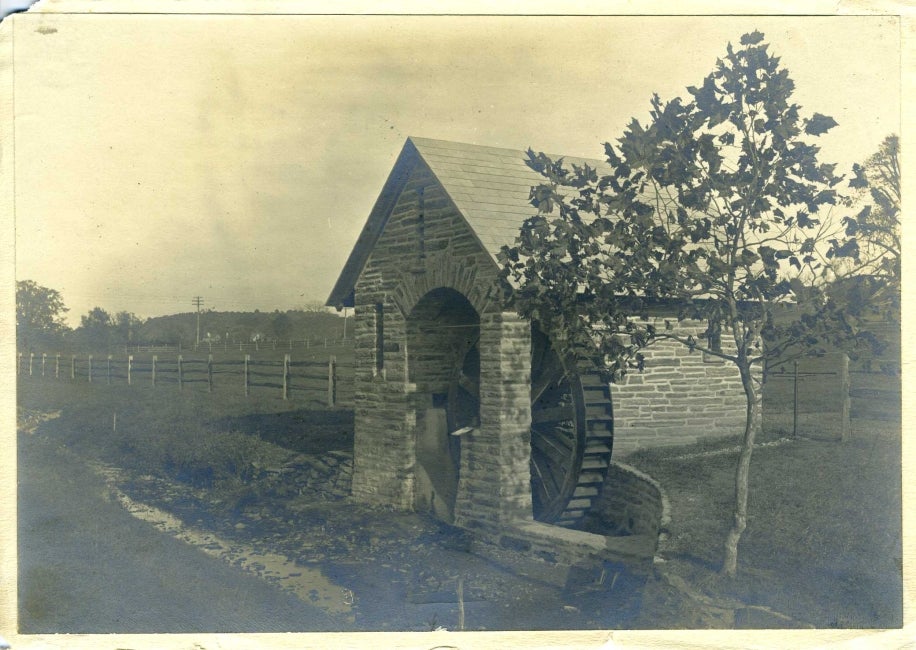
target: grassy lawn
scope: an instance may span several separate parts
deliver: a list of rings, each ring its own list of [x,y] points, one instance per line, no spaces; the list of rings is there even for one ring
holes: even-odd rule
[[[700,452],[723,450],[736,444],[738,440],[674,449],[646,451],[630,456],[626,461],[655,477],[667,491],[671,506],[670,538],[663,548],[671,569],[713,596],[739,599],[745,603],[764,606],[816,627],[899,627],[902,623],[901,532],[901,456],[899,435],[856,435],[848,443],[796,439],[756,449],[751,464],[748,526],[739,546],[739,577],[732,583],[716,575],[723,556],[723,541],[731,522],[736,451],[697,456]],[[874,434],[876,428],[890,423],[854,421]],[[685,622],[682,618],[662,627],[681,627]]]
[[[739,578],[729,583],[716,575],[732,510],[737,440],[708,441],[686,448],[659,449],[631,454],[625,461],[654,477],[665,488],[671,504],[670,538],[664,543],[665,570],[678,574],[709,595],[764,606],[814,627],[896,627],[902,624],[901,565],[901,459],[899,421],[855,420],[851,441],[835,442],[779,438],[776,432],[759,442],[778,442],[755,449],[750,472],[749,524],[739,548]],[[121,386],[23,378],[19,385],[19,405],[45,411],[62,410],[61,418],[44,423],[42,431],[87,458],[95,458],[153,476],[162,476],[208,491],[230,507],[255,497],[249,489],[258,468],[280,466],[295,452],[320,455],[332,451],[352,451],[354,419],[350,410],[325,408],[320,399],[283,401],[275,392],[254,393],[246,398],[240,390],[185,390],[178,399],[176,386]],[[715,625],[669,593],[649,586],[643,600],[643,617],[648,627],[679,628]]]
[[[21,407],[46,411],[61,411],[61,417],[44,424],[42,429],[86,458],[93,458],[139,472],[162,476],[213,491],[230,502],[234,496],[250,498],[248,484],[260,468],[281,466],[296,453],[321,454],[331,451],[353,451],[353,417],[351,409],[328,409],[320,400],[283,400],[275,393],[253,393],[249,398],[239,391],[219,391],[185,390],[179,395],[176,387],[108,385],[34,379],[20,380],[18,400]]]

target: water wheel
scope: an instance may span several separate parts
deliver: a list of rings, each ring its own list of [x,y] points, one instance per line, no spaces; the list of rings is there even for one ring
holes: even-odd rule
[[[533,512],[535,520],[565,526],[576,525],[599,495],[610,465],[613,437],[613,419],[609,386],[595,373],[581,370],[575,360],[560,355],[551,344],[550,339],[537,328],[532,327],[531,385],[531,479]],[[458,354],[459,361],[450,384],[447,409],[449,430],[453,432],[479,425],[479,377],[480,357],[476,341],[470,341]]]

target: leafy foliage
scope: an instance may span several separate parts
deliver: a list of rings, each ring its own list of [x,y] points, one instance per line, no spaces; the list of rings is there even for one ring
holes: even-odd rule
[[[111,341],[112,337],[114,322],[110,313],[99,307],[95,307],[86,314],[81,317],[81,323],[75,333],[78,339],[84,341],[94,348],[99,349],[103,349],[107,347]]]
[[[819,149],[811,140],[835,127],[834,119],[817,113],[806,119],[791,98],[795,84],[756,31],[742,38],[743,49],[727,48],[727,55],[701,85],[687,88],[692,100],[652,98],[648,125],[632,120],[616,145],[605,143],[607,168],[571,167],[530,150],[528,164],[545,176],[545,183],[531,190],[531,201],[540,214],[526,221],[515,246],[502,251],[506,275],[517,288],[513,302],[523,314],[538,321],[561,340],[581,350],[594,348],[593,361],[613,375],[644,366],[640,350],[655,339],[677,337],[633,316],[647,315],[653,298],[674,300],[680,318],[700,318],[726,326],[736,343],[734,354],[725,354],[698,340],[683,343],[749,366],[779,355],[790,342],[829,335],[829,329],[817,326],[824,297],[811,286],[827,270],[824,255],[830,223],[820,213],[839,202],[835,166],[818,162]],[[777,313],[779,304],[792,304],[797,317],[788,324]]]
[[[40,343],[44,344],[62,335],[68,329],[63,319],[68,310],[59,291],[42,286],[31,280],[18,281],[16,288],[16,309],[17,343],[21,348]]]
[[[849,202],[850,206],[861,207],[857,215],[843,218],[845,230],[842,236],[832,240],[828,255],[838,261],[837,268],[839,279],[833,293],[845,303],[867,316],[869,312],[876,313],[886,320],[899,320],[901,279],[901,183],[899,159],[900,147],[899,136],[891,134],[884,139],[878,150],[861,165],[856,163],[848,186],[858,192]]]
[[[744,450],[739,460],[736,519],[727,548],[724,572],[734,575],[737,541],[744,528],[747,493],[747,468],[759,423],[761,375],[753,370],[792,347],[818,353],[822,343],[838,344],[857,337],[856,327],[844,319],[843,306],[824,292],[833,271],[826,253],[837,231],[828,215],[841,200],[836,165],[820,163],[816,138],[837,126],[833,118],[817,113],[805,118],[792,98],[794,83],[757,31],[743,36],[739,50],[729,44],[725,55],[700,85],[687,88],[690,100],[651,98],[648,124],[633,119],[615,144],[605,143],[606,166],[570,165],[529,149],[528,165],[546,178],[529,196],[538,214],[525,222],[514,246],[501,250],[504,276],[514,288],[512,303],[521,314],[538,322],[559,343],[614,378],[645,365],[641,350],[661,339],[671,339],[733,363],[740,373],[748,403]],[[710,324],[702,340],[678,334],[674,327],[658,327],[648,318],[660,300],[679,319],[701,319]]]

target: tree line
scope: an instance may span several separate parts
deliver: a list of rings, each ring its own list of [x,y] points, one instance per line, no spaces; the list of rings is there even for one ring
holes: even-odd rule
[[[145,318],[128,311],[111,312],[100,307],[94,307],[81,317],[78,327],[70,327],[65,320],[68,309],[60,292],[29,280],[16,282],[17,347],[22,351],[59,349],[63,347],[102,351],[119,346],[138,344],[183,345],[190,348],[197,342],[197,312],[191,312]],[[200,343],[226,343],[230,344],[328,338],[335,341],[345,337],[345,319],[318,306],[309,305],[304,309],[267,312],[223,312],[208,310],[200,313]]]

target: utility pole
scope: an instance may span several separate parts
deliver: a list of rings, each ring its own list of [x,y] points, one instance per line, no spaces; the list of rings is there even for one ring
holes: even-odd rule
[[[195,296],[192,300],[192,304],[196,306],[197,310],[197,315],[196,348],[199,347],[200,339],[200,310],[204,300],[201,296]]]

